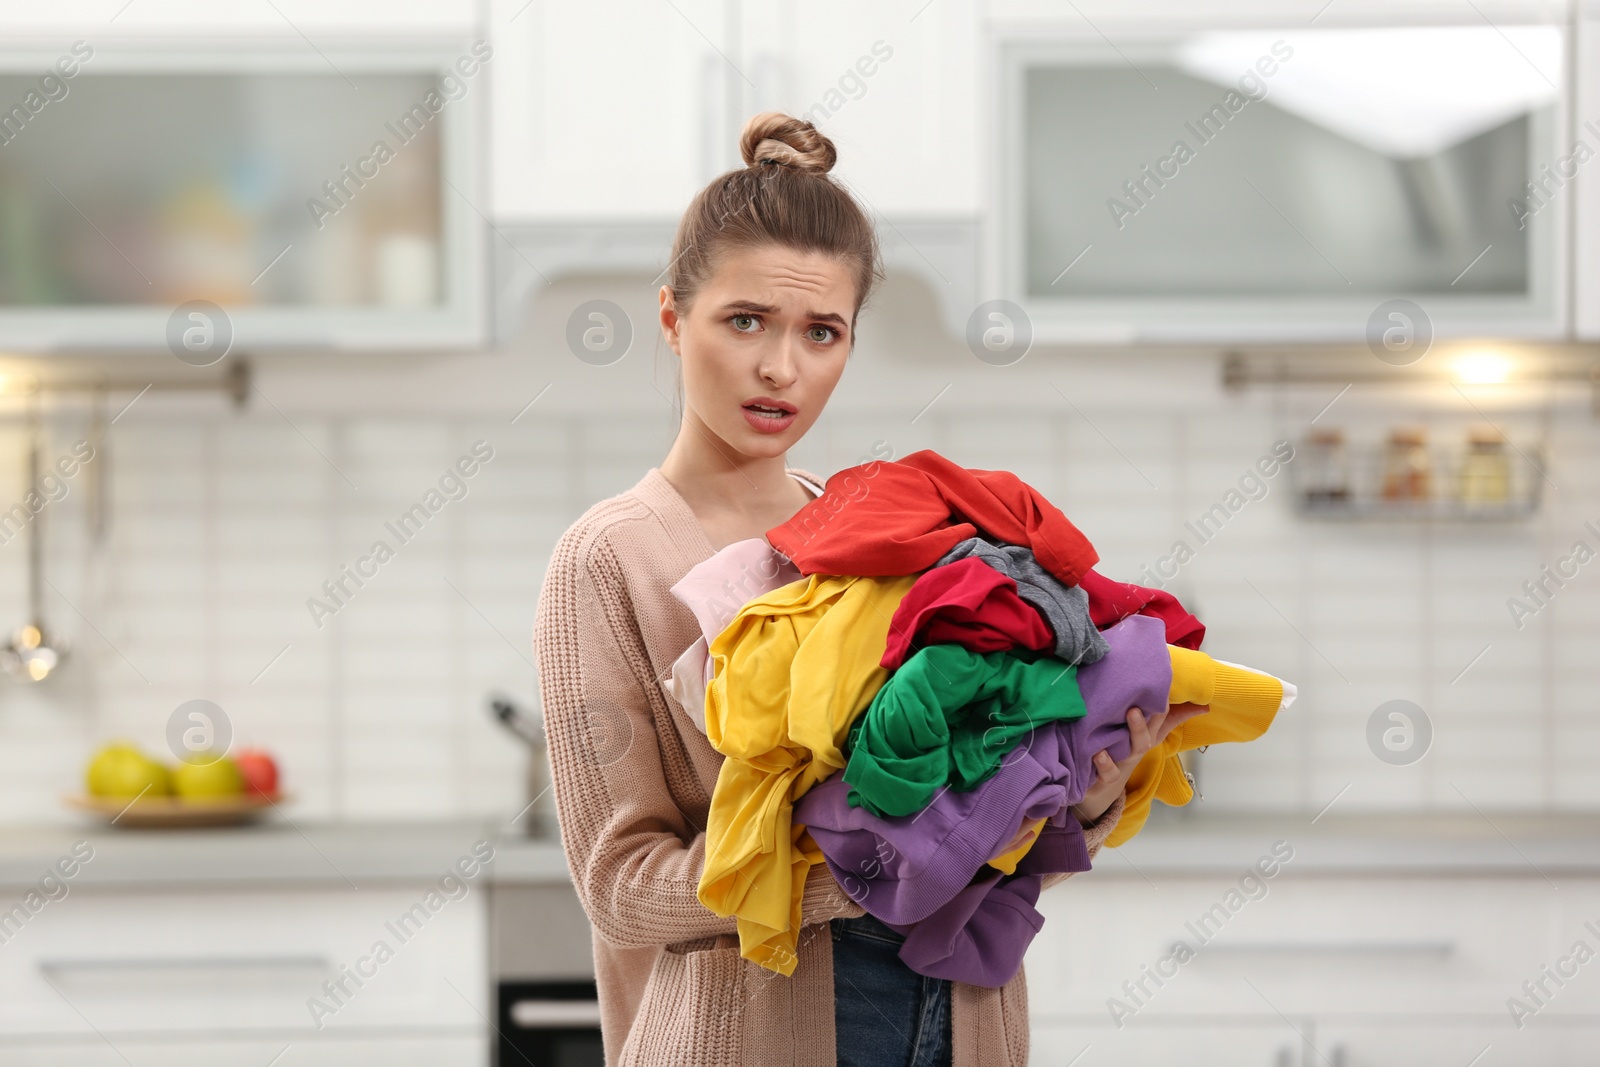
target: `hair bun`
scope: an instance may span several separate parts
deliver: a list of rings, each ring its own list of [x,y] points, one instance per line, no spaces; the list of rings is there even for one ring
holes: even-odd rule
[[[779,112],[769,111],[752,116],[745,125],[740,140],[741,155],[747,167],[758,168],[764,165],[781,165],[819,174],[829,173],[838,158],[832,141],[817,130],[813,124]]]

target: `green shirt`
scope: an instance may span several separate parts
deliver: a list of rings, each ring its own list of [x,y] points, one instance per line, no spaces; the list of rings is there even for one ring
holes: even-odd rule
[[[849,785],[848,803],[882,816],[907,816],[923,809],[944,785],[956,791],[970,790],[997,772],[1006,755],[1036,726],[1087,714],[1076,680],[1077,667],[1050,656],[1024,649],[975,653],[956,643],[935,643],[919,649],[893,672],[851,728],[844,748],[849,757],[842,776]]]

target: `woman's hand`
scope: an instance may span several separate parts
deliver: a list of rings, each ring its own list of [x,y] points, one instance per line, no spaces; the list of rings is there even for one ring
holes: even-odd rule
[[[1104,748],[1096,754],[1093,761],[1098,773],[1097,781],[1089,788],[1082,801],[1072,809],[1081,824],[1087,825],[1104,813],[1124,790],[1132,771],[1144,754],[1161,743],[1173,729],[1192,718],[1209,711],[1209,706],[1181,702],[1146,719],[1139,707],[1130,708],[1127,714],[1131,742],[1129,756],[1121,761],[1113,761]]]
[[[1040,826],[1034,825],[1033,820],[1024,819],[1017,831],[1009,841],[994,854],[997,856],[1004,855],[1021,847],[1036,837]]]

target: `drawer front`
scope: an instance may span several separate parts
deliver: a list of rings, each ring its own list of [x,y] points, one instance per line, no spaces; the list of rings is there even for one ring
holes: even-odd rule
[[[1295,1030],[1279,1021],[1244,1024],[1175,1023],[1149,1017],[1119,1029],[1102,1021],[1033,1023],[1031,1034],[1030,1061],[1035,1064],[1081,1067],[1247,1067],[1301,1067],[1303,1042]]]
[[[487,1040],[477,1036],[422,1036],[407,1038],[392,1037],[344,1040],[321,1037],[300,1039],[223,1041],[209,1040],[178,1041],[118,1038],[114,1048],[101,1039],[42,1044],[0,1045],[0,1067],[250,1067],[349,1067],[358,1063],[387,1067],[484,1067],[489,1061]]]
[[[1580,1024],[1573,1020],[1551,1025],[1545,1021],[1528,1025],[1518,1031],[1507,1018],[1497,1022],[1460,1025],[1327,1025],[1319,1028],[1316,1040],[1318,1050],[1334,1063],[1346,1067],[1461,1067],[1476,1062],[1475,1067],[1487,1067],[1491,1064],[1521,1067],[1593,1067],[1600,1041],[1600,1024]]]
[[[487,984],[485,908],[478,888],[450,900],[434,886],[195,893],[78,891],[40,911],[0,950],[0,1034],[132,1034],[267,1030],[310,1035],[380,1027],[478,1029],[491,1010]]]
[[[1097,1020],[1033,1024],[1031,1062],[1078,1067],[1200,1067],[1466,1067],[1470,1064],[1509,1067],[1592,1067],[1600,1040],[1600,1023],[1559,1022],[1530,1025],[1519,1031],[1508,1022],[1427,1023],[1405,1018],[1386,1024],[1349,1025],[1321,1023],[1311,1018],[1291,1018],[1293,1025],[1277,1020],[1248,1024],[1220,1019],[1159,1017],[1152,1014],[1119,1028]]]
[[[1080,875],[1042,895],[1039,907],[1047,921],[1027,956],[1033,1013],[1043,1020],[1062,1013],[1124,1022],[1150,1013],[1299,1015],[1441,1013],[1507,1017],[1506,1000],[1546,965],[1555,966],[1580,936],[1600,952],[1600,939],[1582,927],[1582,917],[1600,915],[1600,880],[1563,877],[1559,893],[1540,877],[1394,878],[1300,876],[1287,869],[1240,892],[1239,879],[1159,875],[1149,883],[1137,877]],[[1568,981],[1541,1009],[1557,1015],[1600,1012],[1599,958],[1583,966],[1597,974]]]

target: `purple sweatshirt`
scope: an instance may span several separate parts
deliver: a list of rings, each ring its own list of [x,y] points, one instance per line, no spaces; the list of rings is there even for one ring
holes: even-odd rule
[[[1077,681],[1088,713],[1083,718],[1048,723],[1028,735],[1006,757],[997,773],[969,792],[941,791],[922,811],[910,816],[880,817],[847,804],[849,787],[838,772],[806,793],[795,805],[793,820],[806,825],[842,889],[865,910],[907,935],[900,957],[917,973],[987,987],[1001,986],[1017,972],[1026,949],[1043,920],[1034,907],[1045,874],[1090,869],[1080,826],[1066,809],[1080,800],[1096,777],[1091,757],[1104,747],[1115,760],[1126,758],[1130,745],[1125,716],[1132,705],[1152,713],[1166,708],[1172,674],[1162,622],[1146,616],[1130,616],[1102,633],[1111,649],[1102,660],[1078,668]],[[1025,819],[1048,818],[1036,842],[1009,877],[985,864],[1011,840]]]

